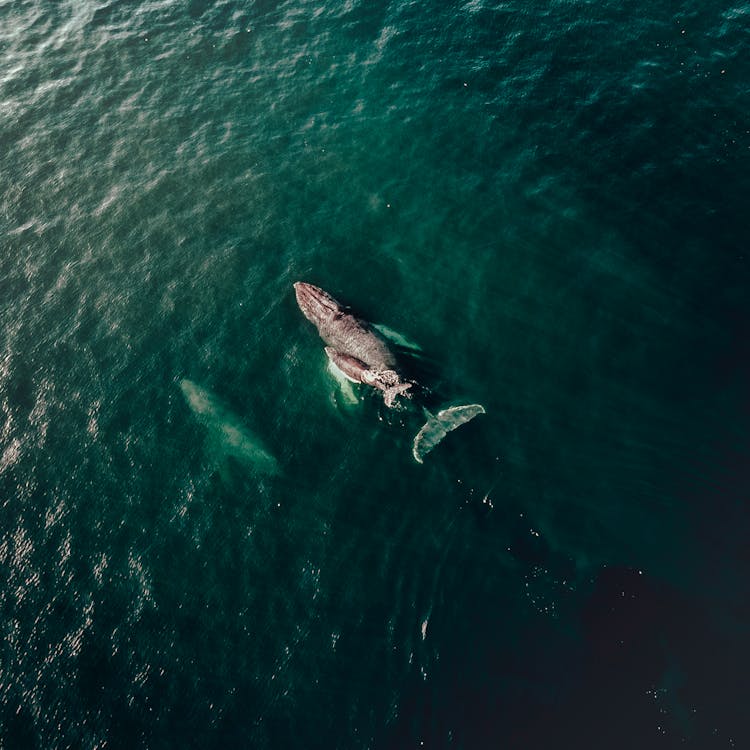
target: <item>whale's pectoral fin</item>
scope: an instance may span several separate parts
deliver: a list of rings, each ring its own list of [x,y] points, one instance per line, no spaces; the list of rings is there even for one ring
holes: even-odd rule
[[[350,355],[341,352],[331,347],[325,347],[326,354],[330,362],[349,380],[353,382],[368,382],[364,379],[368,369],[366,364],[360,360]]]
[[[379,332],[384,337],[404,349],[417,352],[421,352],[422,348],[402,334],[389,327],[382,324],[373,324],[373,328]]]
[[[466,405],[451,407],[441,411],[436,415],[428,415],[428,419],[415,438],[413,444],[413,457],[419,463],[423,463],[424,456],[442,441],[449,432],[468,422],[478,415],[485,413],[484,407],[479,404]]]
[[[324,349],[326,355],[330,362],[336,364],[344,355],[333,347],[326,346]]]
[[[330,358],[327,364],[327,370],[337,384],[339,393],[344,405],[353,405],[360,402],[353,388],[352,380],[343,373]]]
[[[399,383],[399,384],[392,386],[386,388],[383,395],[385,404],[389,408],[393,406],[394,401],[397,396],[403,394],[410,398],[411,394],[405,393],[412,387],[412,383]]]

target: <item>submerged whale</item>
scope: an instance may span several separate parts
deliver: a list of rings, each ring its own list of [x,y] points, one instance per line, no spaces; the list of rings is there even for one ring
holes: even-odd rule
[[[298,304],[305,317],[315,325],[321,337],[326,344],[325,351],[330,361],[351,381],[365,384],[382,391],[385,404],[390,407],[394,405],[395,398],[400,395],[409,396],[413,383],[403,380],[396,368],[396,359],[382,335],[371,325],[346,311],[340,303],[319,287],[303,282],[295,282],[294,287]]]
[[[197,420],[207,428],[208,434],[207,448],[211,457],[218,466],[222,477],[228,478],[226,458],[231,457],[238,460],[261,474],[274,475],[279,473],[279,468],[276,460],[264,447],[259,439],[245,427],[241,419],[235,414],[213,393],[207,389],[188,379],[181,379],[178,384],[187,404]]]
[[[396,358],[384,337],[376,327],[352,314],[328,293],[316,286],[303,282],[296,282],[294,286],[297,302],[304,316],[314,324],[326,345],[325,352],[330,362],[350,381],[367,385],[382,391],[385,404],[389,407],[393,407],[397,396],[412,399],[414,382],[405,380],[398,370]],[[486,411],[480,404],[451,406],[434,414],[423,408],[427,420],[414,439],[412,454],[417,463],[422,463],[425,455],[444,439],[449,432]]]

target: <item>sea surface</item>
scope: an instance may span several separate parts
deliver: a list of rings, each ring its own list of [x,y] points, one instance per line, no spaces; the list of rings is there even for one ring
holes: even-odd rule
[[[284,750],[745,748],[750,747],[750,84],[750,5],[746,2],[348,0],[0,0],[0,749],[237,748]],[[321,286],[364,318],[398,333],[403,366],[424,385],[430,409],[477,402],[487,411],[453,432],[418,465],[411,442],[425,418],[415,402],[391,411],[365,386],[342,387],[328,372],[321,339],[296,306],[292,283],[300,279]]]

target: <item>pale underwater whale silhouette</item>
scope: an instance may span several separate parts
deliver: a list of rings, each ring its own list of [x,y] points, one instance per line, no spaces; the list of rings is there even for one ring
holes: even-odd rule
[[[187,379],[183,379],[178,383],[188,405],[198,421],[208,429],[208,449],[212,457],[217,463],[222,476],[226,476],[226,458],[232,457],[262,474],[271,475],[279,474],[278,462],[263,446],[258,438],[251,433],[242,423],[239,417],[229,410],[225,404],[210,391]]]
[[[305,317],[315,325],[321,337],[326,344],[325,351],[330,361],[350,381],[367,385],[382,391],[385,405],[391,408],[399,395],[411,400],[415,383],[404,379],[398,369],[397,360],[384,336],[371,324],[354,316],[329,294],[320,288],[306,282],[296,282],[294,286],[297,302]],[[449,432],[486,411],[479,403],[450,407],[440,411],[435,415],[424,409],[427,421],[414,439],[412,453],[417,462],[422,463],[425,455],[444,439]]]

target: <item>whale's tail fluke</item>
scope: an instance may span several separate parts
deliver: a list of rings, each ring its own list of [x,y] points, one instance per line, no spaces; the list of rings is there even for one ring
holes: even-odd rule
[[[390,408],[393,407],[394,401],[397,396],[401,394],[405,394],[407,398],[411,396],[407,392],[412,387],[412,383],[407,382],[405,383],[400,383],[386,388],[383,394],[385,405]]]
[[[486,413],[484,407],[479,404],[472,404],[451,407],[442,410],[435,415],[428,413],[428,419],[414,439],[412,452],[415,460],[419,463],[423,463],[425,455],[441,442],[449,432],[468,422],[478,415]]]

